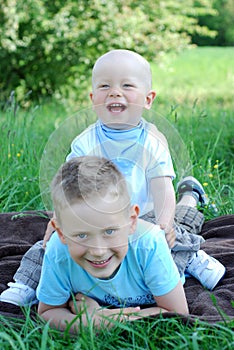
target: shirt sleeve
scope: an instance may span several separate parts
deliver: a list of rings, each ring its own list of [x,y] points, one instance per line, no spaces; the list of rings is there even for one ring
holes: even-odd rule
[[[55,306],[63,304],[67,302],[71,294],[71,290],[67,270],[69,262],[66,258],[65,250],[66,245],[59,250],[57,245],[58,239],[55,232],[51,238],[46,249],[43,261],[41,276],[39,284],[37,288],[37,296],[38,300],[46,304]],[[56,257],[59,256],[59,259]]]
[[[155,177],[168,176],[173,179],[175,178],[175,174],[172,160],[168,146],[167,140],[163,134],[157,130],[157,128],[152,124],[148,123],[148,136],[146,142],[146,149],[148,150],[149,164],[147,168],[146,175],[149,180]]]
[[[83,142],[82,143],[82,138],[79,136],[78,136],[72,141],[71,146],[71,150],[69,154],[67,155],[66,160],[67,161],[75,157],[78,157],[86,155],[86,148]]]
[[[88,155],[92,155],[92,153],[94,146],[96,124],[92,124],[86,129],[72,141],[71,145],[71,149],[70,153],[69,153],[66,158],[66,162],[73,158]]]

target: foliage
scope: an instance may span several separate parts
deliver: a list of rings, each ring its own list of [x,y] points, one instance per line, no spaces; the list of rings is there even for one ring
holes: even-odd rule
[[[212,5],[213,9],[217,11],[217,16],[214,18],[213,16],[207,15],[200,17],[198,17],[198,22],[201,26],[205,25],[212,30],[216,30],[217,34],[213,39],[212,37],[200,36],[199,33],[194,33],[192,37],[193,37],[193,43],[204,46],[234,46],[234,4],[233,0],[211,0]]]
[[[60,99],[70,96],[74,100],[84,96],[80,87],[86,88],[89,83],[91,66],[99,55],[113,48],[126,48],[134,50],[142,54],[152,61],[169,51],[179,51],[188,46],[191,41],[190,37],[193,32],[208,35],[215,34],[205,26],[200,26],[196,17],[208,14],[215,15],[208,0],[183,0],[176,2],[172,0],[141,1],[125,0],[110,1],[106,0],[79,0],[57,1],[37,0],[1,0],[0,17],[1,26],[0,31],[1,50],[0,55],[1,65],[0,82],[1,100],[5,101],[13,89],[16,93],[18,100],[22,100],[27,92],[32,91],[31,99],[37,99],[41,96],[53,96]]]

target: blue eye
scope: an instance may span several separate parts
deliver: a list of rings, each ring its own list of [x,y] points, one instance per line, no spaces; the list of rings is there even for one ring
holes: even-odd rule
[[[106,232],[105,233],[108,235],[112,235],[115,231],[114,229],[108,229],[104,231]]]
[[[77,235],[76,238],[81,239],[87,238],[87,234],[83,233],[81,233]]]

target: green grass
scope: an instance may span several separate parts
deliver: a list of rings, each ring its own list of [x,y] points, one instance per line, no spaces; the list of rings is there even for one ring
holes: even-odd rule
[[[233,185],[234,171],[233,167],[234,137],[233,93],[234,75],[233,60],[234,48],[199,48],[182,53],[179,57],[166,57],[161,65],[152,65],[154,86],[158,93],[153,110],[146,116],[155,123],[167,136],[175,164],[178,179],[184,174],[192,173],[203,183],[210,198],[219,208],[219,215],[234,213]],[[26,320],[11,320],[0,318],[0,349],[7,349],[116,349],[232,349],[234,344],[233,323],[210,325],[200,322],[188,326],[175,319],[161,320],[154,320],[150,322],[138,322],[130,324],[119,324],[111,330],[102,330],[97,332],[90,327],[83,329],[80,336],[74,339],[67,334],[63,336],[40,321],[32,320],[27,313]],[[27,110],[19,109],[13,95],[4,111],[0,112],[1,147],[0,170],[0,212],[44,209],[44,204],[40,194],[39,181],[39,170],[43,153],[50,136],[69,115],[80,108],[76,106],[63,106],[51,100]],[[88,124],[85,113],[80,113],[80,125],[73,132],[77,133]],[[60,145],[66,135],[59,132],[52,137],[59,136],[55,141]],[[206,218],[211,218],[213,214],[207,209]],[[64,157],[61,151],[61,162]]]
[[[158,93],[153,108],[170,123],[170,128],[174,127],[178,132],[188,151],[192,166],[191,173],[206,185],[206,190],[210,198],[219,208],[219,214],[229,214],[234,212],[233,180],[234,176],[233,170],[234,150],[234,105],[233,101],[234,81],[234,67],[232,63],[232,58],[234,54],[234,48],[224,48],[205,47],[186,51],[178,56],[171,55],[166,57],[161,64],[152,64],[153,86]],[[176,139],[169,130],[168,136],[169,146],[172,135],[171,153],[175,147]],[[161,129],[167,135],[168,125],[163,122]],[[157,124],[157,115],[150,118]],[[207,212],[207,218],[211,214]]]
[[[27,313],[26,316],[26,321],[0,318],[1,327],[0,330],[0,348],[5,350],[48,349],[63,350],[64,348],[73,350],[78,349],[96,350],[135,349],[142,350],[148,349],[152,350],[161,349],[182,349],[223,350],[232,349],[234,344],[234,337],[231,325],[227,326],[220,324],[210,325],[200,322],[195,322],[192,324],[187,324],[176,318],[164,319],[160,317],[156,319],[149,319],[141,320],[130,323],[119,323],[116,321],[112,329],[103,328],[99,330],[94,330],[91,324],[86,328],[82,328],[79,336],[73,337],[65,331],[63,335],[58,331],[50,328],[39,320],[32,320]]]
[[[188,50],[177,56],[167,56],[158,64],[152,65],[153,75],[153,86],[158,93],[159,100],[165,103],[173,101],[176,103],[182,103],[187,100],[192,101],[198,99],[206,104],[208,101],[222,103],[222,101],[225,105],[233,103],[234,77],[233,57],[234,53],[234,47],[228,47],[224,48],[218,47],[205,47]]]

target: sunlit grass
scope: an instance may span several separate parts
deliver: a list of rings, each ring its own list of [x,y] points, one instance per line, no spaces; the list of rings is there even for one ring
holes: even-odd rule
[[[197,98],[203,102],[210,101],[221,103],[225,102],[225,104],[233,105],[234,75],[234,66],[232,62],[234,54],[234,47],[228,47],[224,48],[218,47],[201,47],[183,52],[178,56],[172,55],[164,57],[156,64],[152,65],[153,77],[153,86],[158,93],[158,100],[164,103],[182,103],[185,101],[193,102]]]
[[[33,320],[29,316],[29,312],[26,311],[26,320],[13,320],[0,317],[0,348],[6,350],[17,350],[62,349],[84,349],[91,350],[100,349],[104,350],[127,349],[194,349],[209,349],[213,350],[228,349],[232,350],[234,343],[234,338],[232,328],[234,324],[230,323],[225,325],[219,324],[212,325],[202,322],[198,322],[187,323],[178,318],[173,318],[165,319],[161,317],[141,320],[129,323],[128,322],[122,323],[115,321],[113,328],[109,329],[105,328],[97,329],[91,325],[81,330],[79,336],[71,336],[66,331],[62,334],[58,331],[49,327],[49,325],[37,319]]]

